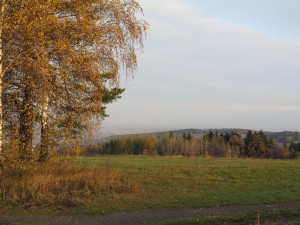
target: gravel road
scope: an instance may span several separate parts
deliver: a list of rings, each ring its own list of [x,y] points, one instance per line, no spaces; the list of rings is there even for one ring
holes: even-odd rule
[[[96,215],[90,216],[86,215],[78,216],[58,216],[24,215],[0,215],[0,224],[15,222],[34,223],[42,223],[52,225],[76,225],[74,224],[83,225],[146,225],[162,221],[171,220],[184,219],[197,218],[206,216],[225,215],[233,215],[250,212],[258,212],[270,210],[293,209],[300,209],[300,202],[290,202],[288,203],[282,203],[259,205],[237,206],[225,206],[205,208],[158,209],[150,209],[133,212],[123,213],[118,213],[106,215]]]

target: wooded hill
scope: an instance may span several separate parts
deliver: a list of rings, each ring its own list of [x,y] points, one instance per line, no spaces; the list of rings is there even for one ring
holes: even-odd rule
[[[159,136],[172,132],[173,134],[180,135],[187,134],[189,133],[195,137],[201,137],[208,134],[211,130],[214,134],[216,132],[220,134],[231,133],[236,133],[240,135],[242,136],[240,137],[245,137],[249,130],[247,129],[232,128],[214,129],[196,129],[190,128],[192,129],[183,129],[168,131],[149,133],[140,134],[136,134],[120,135],[108,137],[106,140],[107,140],[120,137],[124,137],[134,135],[155,135]],[[276,132],[264,131],[264,133],[267,137],[269,139],[273,139],[275,142],[288,145],[292,142],[300,142],[300,132],[296,131],[286,131]],[[252,130],[250,131],[254,132],[258,132],[260,131]]]
[[[171,131],[175,134],[182,135],[185,133],[189,133],[193,135],[194,136],[202,136],[209,133],[209,131],[216,132],[220,134],[231,133],[236,133],[242,136],[244,138],[249,130],[245,129],[232,128],[226,129],[227,128],[223,129],[183,129]],[[272,139],[278,143],[284,144],[288,144],[292,142],[300,142],[300,132],[285,131],[277,132],[264,131],[265,135],[270,139]],[[163,134],[166,132],[158,132],[160,133],[155,133],[158,134]],[[260,131],[252,130],[250,131],[254,132],[258,132]]]
[[[268,132],[268,135],[265,133],[261,130],[259,132],[255,131],[236,129],[221,129],[209,130],[185,129],[165,132],[131,135],[114,136],[95,145],[86,146],[85,153],[89,154],[120,155],[149,155],[170,156],[177,155],[197,157],[208,157],[237,158],[241,157],[245,158],[255,158],[292,159],[300,157],[300,143],[289,137],[290,143],[279,143],[273,137],[280,137],[280,133],[274,133]]]

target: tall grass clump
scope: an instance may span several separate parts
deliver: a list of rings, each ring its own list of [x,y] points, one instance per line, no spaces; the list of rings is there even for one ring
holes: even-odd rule
[[[115,169],[83,168],[70,163],[66,163],[66,161],[55,161],[44,165],[35,164],[27,167],[13,166],[5,166],[0,173],[0,204],[16,205],[24,207],[60,206],[69,207],[74,207],[83,206],[94,201],[95,199],[100,200],[111,196],[124,197],[134,195],[134,193],[142,191],[142,187],[139,183],[123,173]]]

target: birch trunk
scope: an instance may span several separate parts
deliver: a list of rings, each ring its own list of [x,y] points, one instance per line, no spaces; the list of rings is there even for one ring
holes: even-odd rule
[[[2,160],[3,152],[3,106],[2,101],[3,101],[2,97],[3,93],[3,55],[3,43],[2,39],[3,31],[4,10],[5,1],[3,0],[1,0],[0,3],[1,10],[0,21],[0,161]]]
[[[49,99],[49,95],[46,94],[43,99],[41,107],[42,107],[41,124],[41,147],[39,161],[43,163],[49,160],[49,154],[50,142],[49,138],[48,119]]]
[[[34,132],[33,128],[34,124],[34,118],[35,116],[33,110],[33,104],[32,87],[29,86],[25,88],[24,92],[24,96],[21,109],[22,109],[20,113],[20,122],[19,135],[20,141],[19,146],[20,156],[21,160],[28,161],[32,160],[32,143]]]

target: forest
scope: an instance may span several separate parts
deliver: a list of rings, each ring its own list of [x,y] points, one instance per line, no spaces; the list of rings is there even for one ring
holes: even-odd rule
[[[244,137],[236,132],[231,132],[219,133],[211,130],[201,136],[197,136],[190,133],[177,134],[180,132],[171,132],[151,134],[122,136],[111,138],[110,140],[93,145],[89,145],[85,150],[85,154],[118,155],[147,155],[170,156],[180,155],[189,157],[220,158],[253,158],[292,159],[298,158],[300,155],[300,144],[292,142],[289,146],[277,143],[277,142],[267,136],[263,131],[255,132],[249,130]]]

